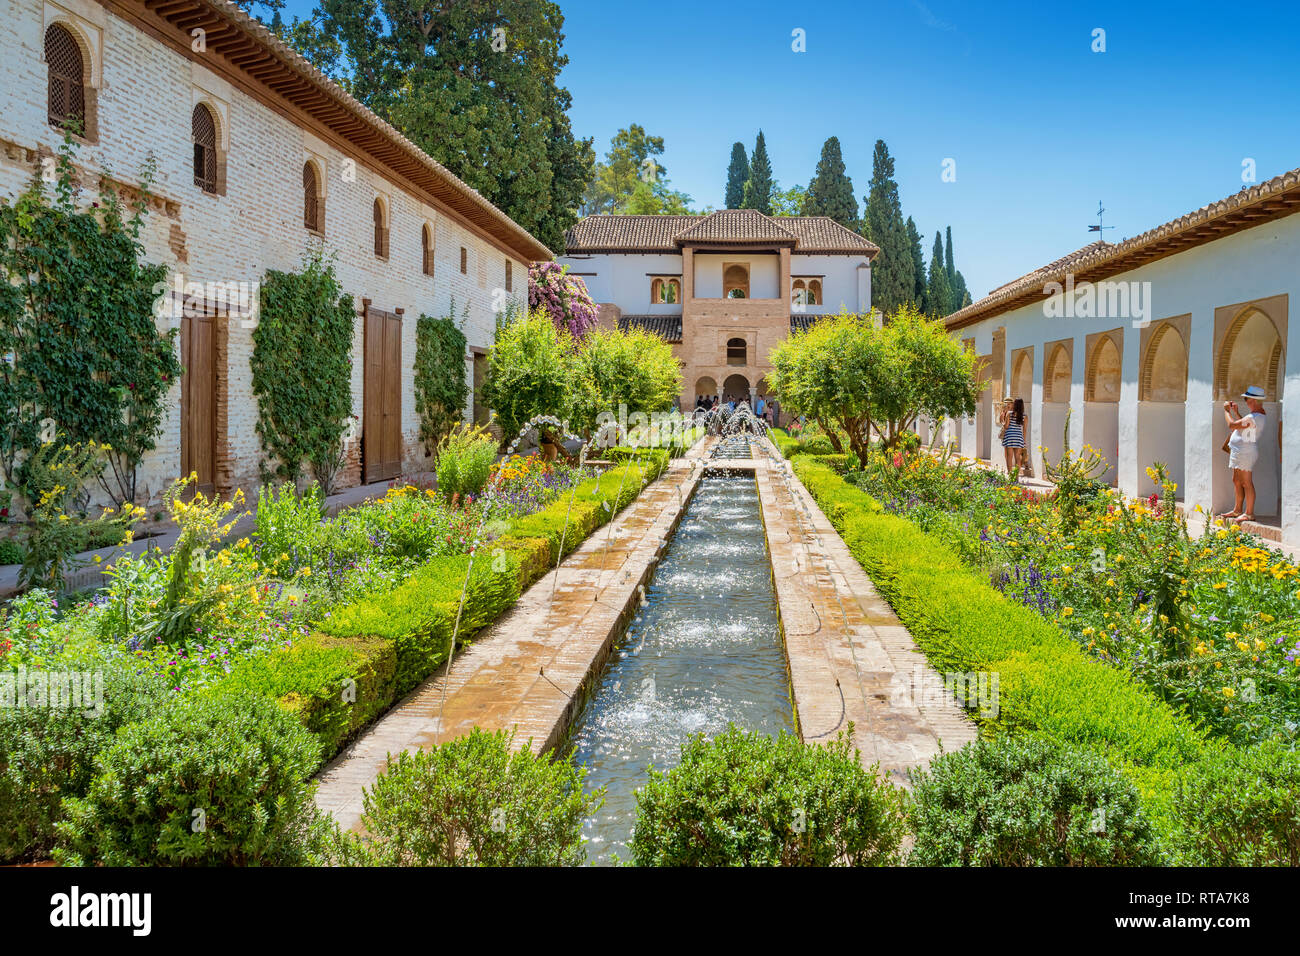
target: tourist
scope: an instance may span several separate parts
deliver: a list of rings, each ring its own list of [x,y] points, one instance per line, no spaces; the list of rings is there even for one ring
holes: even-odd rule
[[[1249,386],[1241,397],[1246,401],[1249,411],[1242,416],[1236,402],[1230,400],[1223,403],[1226,424],[1231,433],[1225,445],[1229,455],[1229,467],[1232,471],[1235,501],[1233,510],[1219,516],[1238,523],[1254,520],[1256,490],[1253,481],[1253,469],[1258,459],[1258,438],[1265,424],[1265,412],[1261,401],[1267,394],[1259,386]]]
[[[755,413],[758,418],[766,420],[766,404],[765,400],[761,395],[756,399],[755,408]]]
[[[1006,398],[1002,404],[1000,414],[1000,438],[1004,453],[1005,463],[1008,475],[1019,468],[1021,460],[1020,456],[1025,447],[1024,436],[1024,403],[1022,398]]]
[[[772,427],[780,427],[780,408],[778,399],[773,398],[769,404],[769,413],[770,417],[769,422]]]

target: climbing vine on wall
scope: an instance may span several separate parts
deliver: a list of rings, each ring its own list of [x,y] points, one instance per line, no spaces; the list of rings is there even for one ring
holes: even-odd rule
[[[143,169],[138,196],[127,209],[107,178],[101,180],[97,199],[84,206],[74,164],[74,143],[69,135],[56,155],[42,157],[30,185],[14,200],[0,200],[0,409],[4,414],[0,439],[0,465],[6,485],[22,490],[21,465],[41,443],[54,440],[107,446],[105,467],[96,477],[105,492],[118,504],[135,499],[137,466],[159,437],[167,391],[182,372],[176,352],[176,329],[159,330],[155,308],[167,268],[142,261],[140,240],[153,170],[152,161]]]
[[[268,271],[261,284],[259,320],[253,334],[254,349],[251,361],[254,394],[258,402],[257,431],[268,459],[263,466],[264,480],[276,477],[295,483],[307,467],[328,495],[343,461],[343,439],[351,413],[351,374],[355,311],[351,295],[343,295],[332,263],[316,252],[306,258],[301,272]]]
[[[468,393],[465,362],[467,339],[455,320],[455,304],[453,300],[449,314],[443,317],[420,316],[417,323],[414,386],[416,410],[420,418],[420,437],[429,453],[434,454],[439,443],[461,420]]]

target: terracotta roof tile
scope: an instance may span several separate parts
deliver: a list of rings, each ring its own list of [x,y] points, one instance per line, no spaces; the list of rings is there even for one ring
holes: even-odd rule
[[[994,290],[980,300],[946,317],[947,329],[954,330],[1045,298],[1044,285],[1051,281],[1063,281],[1067,272],[1075,274],[1076,280],[1094,282],[1127,272],[1150,262],[1258,225],[1300,212],[1300,172],[1298,168],[1236,193],[1117,244],[1096,242]]]
[[[680,343],[682,339],[682,318],[679,314],[674,316],[648,315],[623,315],[618,318],[618,327],[620,331],[626,331],[630,328],[640,328],[658,335],[670,343]]]
[[[676,253],[684,243],[761,244],[789,244],[800,254],[850,253],[874,258],[880,251],[878,246],[828,217],[768,217],[755,210],[721,210],[702,217],[686,215],[649,216],[598,215],[585,217],[570,229],[566,237],[566,251],[570,254],[593,253]]]

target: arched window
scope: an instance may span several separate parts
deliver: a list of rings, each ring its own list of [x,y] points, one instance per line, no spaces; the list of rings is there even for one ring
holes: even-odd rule
[[[663,301],[663,280],[657,277],[652,279],[651,288],[651,303],[659,303]]]
[[[389,234],[383,201],[376,197],[373,204],[374,236],[374,255],[380,258],[387,258],[389,250]]]
[[[60,24],[52,24],[45,34],[45,56],[48,72],[48,122],[55,128],[72,131],[89,138],[86,105],[86,64],[81,47],[70,31]]]
[[[323,233],[323,199],[320,194],[319,183],[315,165],[310,161],[304,164],[303,171],[304,211],[304,225],[310,232]]]
[[[423,265],[423,274],[427,276],[433,276],[435,269],[434,240],[432,228],[427,223],[423,226],[422,233]],[[509,280],[509,274],[507,270],[507,284]]]
[[[194,184],[205,192],[216,194],[218,189],[217,131],[215,118],[211,110],[205,105],[201,103],[194,108],[192,115],[192,130],[194,169]]]
[[[741,338],[733,338],[728,340],[727,345],[727,365],[734,365],[743,366],[747,364],[747,347],[745,339]]]
[[[807,304],[807,289],[804,280],[800,279],[795,279],[792,284],[792,302],[797,305]]]
[[[724,266],[723,279],[723,298],[749,298],[749,271],[747,266],[742,264],[730,264]]]
[[[807,304],[814,305],[821,304],[822,300],[822,288],[820,280],[814,279],[809,281],[807,289],[808,296],[807,299]]]

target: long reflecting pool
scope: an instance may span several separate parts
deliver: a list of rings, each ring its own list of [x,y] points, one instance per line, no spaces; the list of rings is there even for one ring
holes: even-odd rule
[[[664,770],[678,763],[680,745],[693,733],[717,734],[731,721],[744,728],[775,734],[780,728],[793,729],[787,669],[755,481],[751,475],[705,475],[646,591],[646,600],[616,648],[590,700],[575,722],[572,734],[577,759],[588,767],[588,788],[608,787],[605,805],[586,824],[589,858],[598,865],[631,858],[626,846],[635,823],[635,791],[645,783],[648,764]]]

